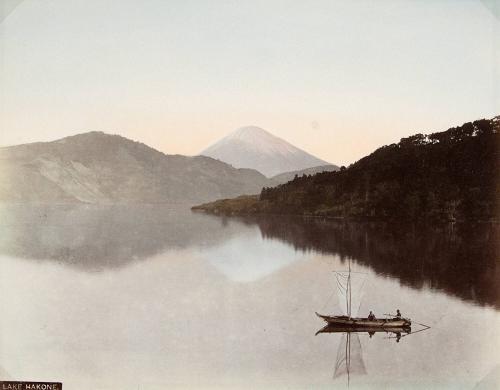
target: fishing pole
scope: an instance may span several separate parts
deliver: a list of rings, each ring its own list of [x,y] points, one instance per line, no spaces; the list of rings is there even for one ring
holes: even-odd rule
[[[427,325],[421,323],[415,322],[414,323],[425,327],[425,329],[430,329],[431,327]]]

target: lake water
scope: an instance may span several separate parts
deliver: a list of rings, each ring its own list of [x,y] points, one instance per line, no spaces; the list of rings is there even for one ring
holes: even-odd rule
[[[324,324],[314,313],[339,313],[344,304],[337,288],[334,271],[345,270],[350,262],[354,279],[362,279],[352,305],[362,316],[372,309],[379,318],[397,308],[413,320],[412,333],[398,340],[391,333],[359,334],[353,357],[365,370],[349,375],[349,388],[481,388],[500,372],[500,269],[498,258],[499,227],[490,225],[425,227],[360,223],[342,223],[324,220],[279,217],[244,219],[227,219],[190,212],[189,207],[155,206],[61,206],[43,207],[3,206],[0,210],[0,379],[62,381],[65,389],[146,389],[214,387],[239,388],[347,388],[347,375],[335,375],[335,366],[344,349],[345,334],[315,334]],[[432,327],[423,332],[417,322]]]

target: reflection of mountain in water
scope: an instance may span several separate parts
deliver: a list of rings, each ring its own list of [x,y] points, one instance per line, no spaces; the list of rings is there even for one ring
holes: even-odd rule
[[[89,270],[119,267],[130,262],[158,254],[167,249],[182,249],[195,246],[203,247],[212,245],[226,239],[245,227],[240,224],[227,224],[219,218],[193,214],[189,210],[166,205],[102,206],[92,205],[36,206],[20,205],[18,206],[3,206],[0,210],[0,254],[10,255],[25,258],[54,260]]]
[[[404,284],[416,288],[428,287],[445,291],[463,299],[492,305],[500,309],[500,268],[498,261],[500,226],[487,224],[465,225],[446,225],[430,227],[422,227],[375,223],[349,223],[320,219],[290,218],[254,219],[248,222],[257,222],[264,237],[277,238],[290,243],[297,249],[306,250],[310,249],[329,254],[337,254],[342,258],[349,257],[360,263],[371,267],[378,273],[396,277]]]
[[[427,287],[440,290],[467,300],[500,307],[498,247],[500,229],[499,225],[449,225],[437,227],[421,227],[373,223],[346,223],[327,220],[284,217],[230,220],[191,212],[187,209],[164,205],[108,206],[86,205],[37,206],[0,206],[0,254],[32,259],[54,260],[86,270],[94,270],[117,267],[158,254],[168,249],[196,249],[227,277],[235,281],[250,281],[259,279],[300,259],[303,255],[291,249],[309,250],[338,255],[371,267],[378,273],[397,277],[403,284],[417,288]],[[274,240],[254,240],[257,224],[263,236]]]
[[[303,255],[281,241],[276,240],[256,241],[249,249],[248,242],[245,237],[235,237],[219,245],[204,250],[202,256],[218,270],[231,280],[237,282],[252,282],[267,276],[278,270],[288,266],[301,259]]]

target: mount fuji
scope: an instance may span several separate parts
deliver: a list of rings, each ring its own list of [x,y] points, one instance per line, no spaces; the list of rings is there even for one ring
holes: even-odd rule
[[[211,157],[230,164],[236,168],[252,168],[262,173],[268,177],[271,177],[285,172],[296,171],[319,166],[329,165],[330,164],[292,145],[286,141],[276,136],[261,128],[254,126],[247,126],[239,128],[201,152],[200,155]]]

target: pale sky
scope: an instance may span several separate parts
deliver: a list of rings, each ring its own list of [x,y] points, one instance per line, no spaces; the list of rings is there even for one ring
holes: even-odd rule
[[[417,132],[441,131],[464,122],[500,114],[500,22],[493,12],[498,4],[492,1],[279,1],[68,0],[25,0],[14,8],[11,0],[0,0],[8,6],[8,14],[0,25],[0,145],[50,140],[92,130],[116,133],[145,143],[166,153],[193,155],[236,128],[246,125],[260,126],[318,157],[336,164],[350,164],[381,146]]]

